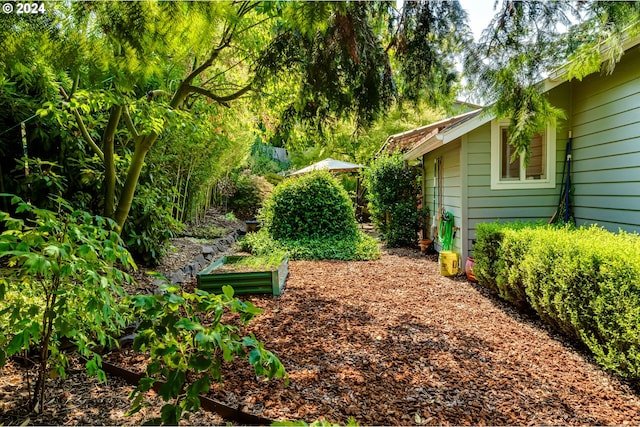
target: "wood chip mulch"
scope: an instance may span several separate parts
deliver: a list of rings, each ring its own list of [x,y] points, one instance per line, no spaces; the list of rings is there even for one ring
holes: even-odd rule
[[[234,362],[226,372],[224,384],[209,396],[266,418],[312,421],[321,418],[345,424],[350,416],[362,425],[640,425],[640,395],[624,382],[601,371],[586,354],[527,315],[523,315],[466,280],[441,277],[437,262],[414,251],[386,251],[380,260],[368,262],[290,262],[285,292],[280,297],[254,296],[249,299],[265,311],[247,328],[277,354],[287,369],[291,380],[288,388],[280,380],[257,381],[245,363]],[[55,388],[51,394],[50,418],[31,418],[30,424],[140,424],[143,418],[125,418],[127,386],[113,378],[106,386],[77,374]],[[8,415],[20,391],[18,367],[10,365],[0,371],[0,424],[16,424],[25,420]],[[201,412],[190,419],[189,424],[206,425],[225,423],[221,418]],[[161,404],[157,398],[144,416],[157,413]]]

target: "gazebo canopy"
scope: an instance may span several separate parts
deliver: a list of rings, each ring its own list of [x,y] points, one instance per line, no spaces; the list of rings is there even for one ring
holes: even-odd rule
[[[348,162],[341,161],[330,158],[327,158],[323,160],[308,166],[304,168],[294,172],[290,175],[298,175],[308,173],[317,170],[327,170],[333,172],[348,172],[357,170],[365,167],[365,166]]]

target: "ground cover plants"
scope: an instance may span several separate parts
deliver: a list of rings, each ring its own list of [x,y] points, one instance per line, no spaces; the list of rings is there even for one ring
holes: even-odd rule
[[[348,195],[337,179],[327,172],[316,172],[300,177],[286,180],[276,187],[271,195],[265,202],[259,216],[263,226],[257,233],[249,233],[242,242],[242,248],[257,255],[266,254],[276,251],[285,251],[291,260],[312,259],[365,260],[378,258],[380,254],[376,240],[359,230],[352,203]]]
[[[640,261],[637,255],[640,251],[640,235],[621,232],[614,234],[596,226],[576,228],[570,227],[537,226],[530,224],[494,224],[479,224],[474,252],[476,264],[474,272],[479,283],[498,292],[500,296],[517,305],[531,308],[546,322],[567,335],[583,342],[594,355],[599,364],[606,369],[637,381],[640,377]]]
[[[278,251],[258,256],[242,256],[226,257],[225,263],[221,266],[213,270],[212,269],[212,274],[221,273],[231,271],[261,271],[275,270],[282,262],[286,256],[284,252]]]

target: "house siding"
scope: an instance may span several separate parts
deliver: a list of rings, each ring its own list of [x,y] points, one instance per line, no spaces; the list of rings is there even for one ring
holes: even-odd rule
[[[562,175],[562,166],[567,140],[565,127],[560,123],[557,129],[556,152],[556,188],[536,189],[525,188],[521,189],[491,189],[491,123],[487,123],[469,133],[466,137],[466,158],[462,159],[462,163],[468,165],[465,171],[467,184],[466,241],[464,245],[467,254],[471,255],[473,241],[476,237],[476,228],[479,223],[492,222],[498,220],[507,222],[512,221],[529,221],[548,220],[554,213],[558,205]]]
[[[431,221],[433,221],[434,207],[434,190],[433,186],[434,178],[434,162],[438,157],[442,156],[443,177],[443,206],[446,211],[451,212],[454,216],[454,226],[462,228],[461,179],[460,154],[461,141],[459,139],[449,143],[442,147],[429,153],[423,157],[426,175],[426,205],[429,209],[430,213],[429,234],[432,238],[431,233]],[[459,230],[455,236],[453,251],[457,252],[462,255],[462,235]],[[436,250],[440,251],[442,249],[440,243],[434,238]],[[438,209],[437,200],[436,202],[436,210]]]
[[[573,132],[573,162],[572,173],[574,214],[578,225],[596,223],[612,231],[640,231],[640,48],[636,47],[628,51],[611,75],[592,74],[582,81],[571,82],[570,86],[573,97],[571,120]]]

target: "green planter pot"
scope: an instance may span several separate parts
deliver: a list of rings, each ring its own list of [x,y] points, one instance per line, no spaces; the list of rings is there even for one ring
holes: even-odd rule
[[[199,289],[218,294],[222,293],[222,286],[227,285],[232,286],[236,295],[249,294],[270,294],[275,296],[280,295],[284,287],[286,279],[288,275],[288,258],[284,258],[277,268],[253,269],[252,271],[224,272],[216,271],[226,264],[232,264],[247,256],[226,256],[212,262],[210,265],[197,274],[197,284]]]

